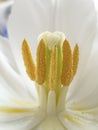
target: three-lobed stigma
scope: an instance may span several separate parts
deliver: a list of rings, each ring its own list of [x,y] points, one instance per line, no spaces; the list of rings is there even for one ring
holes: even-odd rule
[[[22,53],[24,62],[26,69],[26,71],[31,80],[35,81],[38,85],[45,87],[47,91],[52,90],[56,91],[58,94],[59,89],[64,86],[67,87],[69,86],[73,79],[77,71],[79,59],[79,48],[77,44],[75,46],[73,52],[72,50],[69,41],[63,38],[63,34],[58,32],[57,33],[53,33],[47,32],[40,36],[39,44],[38,44],[36,56],[36,66],[33,59],[33,58],[31,54],[30,48],[26,40],[23,41],[22,48]]]

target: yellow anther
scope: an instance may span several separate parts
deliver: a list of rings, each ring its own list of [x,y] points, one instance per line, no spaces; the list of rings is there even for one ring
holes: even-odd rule
[[[66,86],[70,86],[69,85],[72,79],[72,73],[73,75],[72,70],[72,51],[69,43],[66,39],[63,44],[63,48],[62,49],[63,53],[63,57],[62,70],[61,81],[62,85]]]
[[[30,48],[26,40],[24,40],[22,46],[22,52],[24,63],[26,67],[26,71],[31,80],[35,80],[35,66],[32,55],[30,49]]]
[[[39,44],[37,50],[37,63],[36,76],[36,82],[41,85],[42,84],[43,84],[46,78],[46,66],[45,57],[46,53],[45,55],[46,51],[45,53],[46,50],[44,40],[42,39]]]
[[[76,44],[74,48],[73,55],[73,78],[76,73],[78,67],[79,57],[79,48],[77,44]]]
[[[49,86],[51,90],[55,90],[56,89],[57,79],[57,64],[58,56],[58,52],[56,47],[54,47],[52,53],[50,66],[50,70],[49,81]]]

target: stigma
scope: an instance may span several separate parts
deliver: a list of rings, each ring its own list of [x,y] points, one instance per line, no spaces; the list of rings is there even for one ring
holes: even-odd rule
[[[55,92],[58,96],[60,89],[61,91],[62,87],[68,87],[71,83],[77,71],[79,60],[79,48],[77,44],[75,46],[73,50],[72,49],[69,41],[66,39],[65,38],[64,34],[60,32],[50,33],[52,32],[46,32],[44,33],[43,33],[39,36],[38,45],[36,53],[36,65],[34,62],[33,58],[29,45],[26,40],[23,40],[22,47],[22,52],[25,68],[26,66],[26,71],[31,80],[35,81],[38,85],[45,88],[46,93],[49,93],[50,90],[55,91]]]

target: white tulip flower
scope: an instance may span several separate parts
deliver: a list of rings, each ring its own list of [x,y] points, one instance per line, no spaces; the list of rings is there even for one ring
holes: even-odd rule
[[[98,130],[98,79],[97,81],[98,73],[98,45],[97,47],[98,40],[97,17],[97,13],[95,9],[94,2],[93,0],[27,0],[16,0],[10,18],[8,26],[9,28],[9,40],[4,38],[0,37],[0,130]]]

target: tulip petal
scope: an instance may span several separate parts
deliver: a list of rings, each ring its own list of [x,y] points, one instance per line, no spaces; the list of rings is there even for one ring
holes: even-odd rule
[[[44,113],[37,108],[38,109],[32,109],[32,110],[27,112],[10,114],[0,113],[0,129],[7,130],[14,130],[12,129],[17,130],[23,130],[21,129],[26,130],[30,130],[34,128],[34,130],[35,130],[35,127],[41,123],[43,121],[44,117]]]
[[[26,102],[30,104],[29,106],[31,105],[30,102],[34,102],[34,99],[36,91],[34,88],[33,83],[32,84],[32,85],[27,83],[21,76],[22,75],[20,75],[15,71],[14,70],[7,62],[3,54],[0,51],[0,104],[1,106],[9,104],[7,105],[10,106],[11,104],[15,104],[19,106],[22,106],[22,104],[26,104]],[[32,87],[32,92],[31,90]]]
[[[96,0],[94,0],[96,9],[98,13],[98,1]]]
[[[13,68],[18,72],[18,69],[16,65],[16,61],[13,55],[12,49],[9,43],[9,40],[1,36],[0,37],[0,52],[2,52],[5,57],[7,61],[11,66]]]
[[[71,43],[73,45],[77,43],[79,45],[80,51],[80,56],[79,67],[78,71],[80,72],[79,74],[85,70],[85,66],[89,57],[93,43],[94,37],[96,32],[97,16],[95,9],[93,0],[74,0],[74,3],[73,0],[58,0],[56,6],[55,24],[55,29],[61,31],[65,33],[65,35],[67,38]]]
[[[86,70],[83,77],[82,78],[78,80],[78,82],[73,83],[70,88],[69,91],[67,99],[67,103],[69,103],[66,105],[70,106],[70,104],[72,108],[78,110],[78,109],[85,110],[89,110],[93,109],[98,108],[98,78],[97,80],[98,74],[98,59],[97,61],[98,53],[98,34],[97,32],[96,38],[92,52],[92,54],[89,60],[87,65]],[[77,78],[76,79],[77,81]]]
[[[71,129],[76,130],[97,130],[98,128],[97,122],[93,121],[92,122],[89,118],[88,120],[82,117],[77,113],[79,112],[74,113],[74,111],[72,114],[72,112],[68,110],[68,111],[64,113],[65,112],[62,112],[60,113],[58,119],[59,117],[59,119],[63,125],[63,126],[67,128],[67,130],[73,130]],[[86,114],[85,116],[87,116]]]

